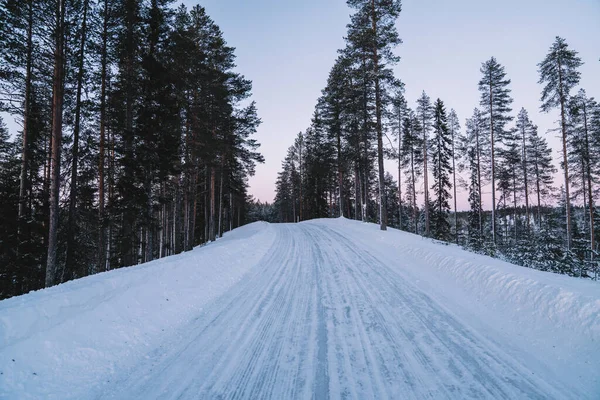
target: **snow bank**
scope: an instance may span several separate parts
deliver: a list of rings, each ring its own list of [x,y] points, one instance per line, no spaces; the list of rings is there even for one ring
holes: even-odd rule
[[[116,370],[130,366],[150,348],[158,347],[162,338],[187,322],[207,305],[241,279],[266,253],[272,244],[275,236],[267,223],[254,223],[232,231],[219,240],[189,252],[133,267],[115,270],[81,279],[0,302],[0,399],[47,398],[58,398],[56,393],[64,393],[65,385],[81,390],[105,383]],[[72,398],[80,398],[82,393],[72,392]]]
[[[569,370],[572,379],[593,381],[600,394],[600,301],[600,282],[569,277],[519,266],[500,260],[466,251],[456,245],[443,243],[394,229],[383,232],[379,230],[379,226],[341,218],[334,220],[317,220],[312,223],[328,227],[368,248],[372,255],[397,267],[393,270],[401,275],[435,299],[459,319],[466,320],[468,324],[489,333],[491,339],[503,344],[510,343],[513,347],[510,351],[518,353],[525,348],[533,348],[541,363],[555,370]]]

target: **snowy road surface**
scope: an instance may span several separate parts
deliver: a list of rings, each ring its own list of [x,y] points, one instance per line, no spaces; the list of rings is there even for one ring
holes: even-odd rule
[[[110,374],[83,391],[45,393],[49,396],[108,399],[312,399],[571,399],[600,398],[598,359],[597,325],[583,327],[588,336],[582,338],[567,338],[569,321],[556,320],[536,323],[536,315],[527,304],[515,315],[512,305],[490,308],[483,297],[468,293],[467,289],[439,289],[454,283],[423,270],[428,263],[425,258],[402,248],[385,249],[388,234],[348,221],[325,221],[314,223],[270,225],[271,239],[263,254],[243,276],[202,308],[192,312],[190,318],[153,345],[146,347],[143,354],[125,366],[115,363]],[[456,247],[441,245],[403,233],[394,234],[436,249],[440,259],[455,258],[457,254],[469,255]],[[539,274],[541,280],[556,278],[537,271],[526,271]],[[23,383],[21,395],[28,397],[27,383]],[[597,318],[599,300],[591,301]],[[7,391],[8,399],[17,392]],[[556,333],[547,331],[555,325]],[[432,278],[424,280],[426,272]]]

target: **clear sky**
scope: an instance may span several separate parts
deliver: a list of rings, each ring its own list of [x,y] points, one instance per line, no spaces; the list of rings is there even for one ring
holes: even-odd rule
[[[406,84],[406,97],[411,107],[424,89],[433,100],[438,97],[457,112],[462,126],[479,102],[478,84],[480,64],[494,55],[504,67],[511,82],[514,115],[524,106],[542,133],[553,127],[558,113],[539,114],[539,100],[541,88],[538,84],[537,64],[543,59],[556,35],[564,37],[572,48],[578,51],[584,62],[581,84],[590,96],[600,97],[600,0],[403,0],[403,10],[396,25],[404,43],[395,50],[402,59],[395,69],[396,75]],[[283,158],[294,137],[309,126],[314,106],[340,48],[344,46],[343,38],[351,11],[344,0],[182,0],[188,7],[200,3],[221,28],[229,45],[236,47],[238,71],[253,81],[253,91],[263,123],[256,134],[267,162],[258,166],[256,175],[250,180],[250,193],[262,201],[273,201],[275,182]],[[556,150],[560,148],[555,132],[547,135]],[[5,119],[13,136],[17,127],[6,114]],[[386,169],[397,175],[397,169],[392,162],[386,162]],[[466,208],[466,196],[460,196],[460,205]]]
[[[456,109],[462,125],[479,101],[478,83],[481,63],[493,56],[504,66],[511,83],[514,115],[524,106],[542,133],[551,128],[558,114],[539,114],[540,86],[538,82],[537,66],[557,35],[564,37],[572,48],[578,51],[585,64],[581,69],[583,86],[590,96],[600,97],[600,0],[506,0],[498,1],[476,0],[403,0],[403,9],[397,24],[403,43],[395,51],[402,58],[395,70],[396,74],[406,85],[406,96],[411,108],[423,89],[433,99],[440,97],[448,107]],[[229,44],[236,47],[238,70],[254,82],[254,96],[263,122],[256,137],[262,144],[261,150],[266,159],[266,164],[258,166],[256,176],[250,180],[250,193],[262,201],[273,201],[275,181],[283,158],[295,135],[309,126],[314,106],[340,48],[344,46],[343,38],[351,11],[343,0],[314,0],[294,1],[272,0],[200,0],[209,14],[222,29]],[[557,150],[559,145],[553,132],[547,136]],[[397,169],[392,162],[385,165],[396,177]],[[198,0],[184,0],[187,5],[197,4]],[[466,199],[460,202],[465,208]]]

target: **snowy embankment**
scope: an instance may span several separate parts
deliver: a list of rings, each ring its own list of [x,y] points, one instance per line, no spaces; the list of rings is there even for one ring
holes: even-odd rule
[[[381,233],[377,225],[342,219],[275,225],[256,223],[235,230],[218,241],[186,253],[134,267],[107,272],[0,302],[0,399],[175,398],[265,398],[351,397],[358,398],[600,398],[600,283],[531,270],[393,229]]]
[[[526,268],[486,256],[469,252],[453,244],[446,244],[395,229],[381,232],[378,225],[344,219],[332,220],[320,220],[316,222],[364,244],[367,249],[392,266],[396,272],[443,305],[453,314],[473,327],[487,332],[508,351],[517,354],[526,349],[532,350],[543,364],[552,370],[559,371],[571,382],[586,382],[596,389],[596,396],[600,399],[600,283]]]
[[[272,245],[275,235],[268,223],[254,223],[235,230],[215,242],[188,252],[137,266],[115,270],[81,279],[0,302],[0,399],[47,398],[61,398],[61,393],[69,393],[70,398],[81,398],[85,393],[76,393],[80,389],[89,392],[92,387],[102,384],[106,378],[138,361],[148,350],[159,346],[163,339],[196,316],[205,305],[224,293],[244,276],[265,254]]]

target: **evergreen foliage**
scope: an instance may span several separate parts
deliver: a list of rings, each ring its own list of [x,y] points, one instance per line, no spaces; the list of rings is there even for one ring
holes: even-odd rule
[[[434,105],[433,128],[433,135],[430,148],[433,180],[433,203],[431,219],[432,225],[432,236],[437,239],[447,241],[451,241],[451,229],[449,220],[450,208],[449,200],[451,197],[450,191],[453,187],[449,176],[452,172],[451,166],[452,150],[452,138],[448,126],[448,121],[444,104],[440,99],[437,99]]]
[[[544,60],[538,64],[539,72],[540,76],[539,83],[544,85],[541,98],[541,111],[548,112],[555,108],[560,108],[560,129],[562,134],[563,154],[563,159],[562,166],[564,173],[564,186],[566,194],[566,246],[570,249],[572,242],[571,225],[571,201],[569,179],[569,169],[568,154],[567,103],[570,95],[570,91],[579,83],[580,77],[579,67],[583,64],[576,51],[568,49],[568,45],[564,39],[557,36]]]
[[[7,138],[4,128],[0,129],[0,195],[4,209],[0,232],[1,260],[0,299],[109,269],[132,265],[188,250],[246,222],[248,209],[247,180],[254,172],[256,163],[263,162],[253,135],[261,122],[251,98],[251,82],[235,71],[235,50],[226,44],[221,31],[201,6],[172,8],[173,0],[0,0],[0,76],[1,110],[14,116],[23,127],[14,143]]]

